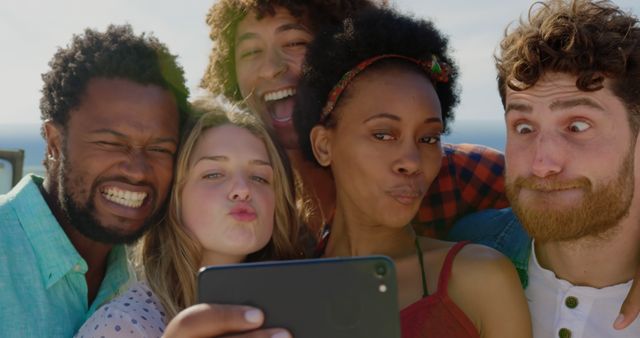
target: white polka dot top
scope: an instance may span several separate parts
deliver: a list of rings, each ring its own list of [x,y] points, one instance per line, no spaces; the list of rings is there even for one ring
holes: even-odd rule
[[[164,310],[160,302],[144,282],[138,282],[128,289],[125,293],[102,306],[86,321],[75,336],[77,338],[106,338],[110,337],[129,338],[150,338],[161,337],[166,326]]]

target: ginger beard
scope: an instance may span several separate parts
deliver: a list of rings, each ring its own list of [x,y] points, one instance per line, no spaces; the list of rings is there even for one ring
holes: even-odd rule
[[[571,241],[586,237],[604,237],[609,231],[617,226],[622,219],[628,215],[634,192],[634,162],[633,151],[633,143],[619,168],[617,177],[608,182],[604,182],[594,187],[593,183],[585,177],[569,180],[560,180],[555,177],[548,178],[520,177],[510,179],[507,171],[506,193],[513,210],[530,236],[539,242],[554,241]],[[544,192],[565,189],[579,188],[583,191],[581,201],[571,207],[558,206],[547,200]],[[535,196],[526,200],[520,200],[521,189],[533,190],[538,192]]]

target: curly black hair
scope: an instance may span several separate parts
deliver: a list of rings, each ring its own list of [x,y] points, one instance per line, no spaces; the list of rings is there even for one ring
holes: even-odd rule
[[[87,28],[82,35],[74,35],[71,44],[65,48],[59,48],[49,64],[50,70],[42,75],[44,83],[40,105],[42,122],[49,120],[65,128],[69,118],[69,112],[80,104],[90,79],[98,77],[127,79],[144,85],[153,84],[170,91],[174,97],[180,113],[180,128],[185,123],[188,113],[188,101],[189,91],[185,84],[184,72],[181,66],[177,64],[176,57],[169,52],[168,48],[152,35],[143,34],[139,36],[134,35],[132,27],[128,25],[110,25],[104,33]]]
[[[255,11],[259,19],[268,16],[275,15],[276,7],[284,7],[296,18],[308,15],[312,25],[311,29],[315,32],[317,28],[328,23],[338,24],[345,18],[361,10],[380,5],[384,5],[387,1],[379,0],[218,0],[209,10],[206,21],[210,28],[210,38],[215,44],[210,55],[208,65],[201,83],[202,87],[217,95],[222,95],[232,102],[239,102],[243,99],[238,86],[235,70],[235,37],[238,24],[251,11]]]
[[[330,92],[344,74],[361,62],[372,57],[385,54],[397,54],[420,60],[431,60],[433,54],[449,67],[449,82],[435,82],[434,86],[440,102],[445,133],[447,131],[449,122],[453,120],[453,109],[459,102],[457,84],[458,69],[448,53],[448,39],[434,27],[431,22],[402,15],[389,8],[364,10],[353,18],[345,20],[342,25],[323,28],[312,43],[308,47],[302,78],[298,86],[293,116],[295,129],[299,137],[300,146],[306,159],[317,163],[313,154],[309,137],[312,128],[320,122],[321,113]],[[392,64],[397,65],[411,64],[401,59],[384,59],[370,68]],[[417,72],[425,73],[416,64],[413,68]],[[348,95],[348,87],[342,95]]]

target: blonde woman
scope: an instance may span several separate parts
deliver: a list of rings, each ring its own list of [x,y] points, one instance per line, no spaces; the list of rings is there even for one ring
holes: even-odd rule
[[[218,265],[252,261],[286,259],[300,257],[302,251],[298,245],[299,225],[292,171],[285,154],[257,119],[247,113],[226,113],[207,100],[195,102],[194,108],[202,114],[186,137],[176,163],[176,174],[166,216],[163,222],[149,231],[144,237],[137,253],[144,266],[144,281],[137,283],[125,293],[97,311],[78,332],[77,337],[161,337],[167,323],[181,310],[195,303],[196,285],[196,274],[199,268],[206,265]]]

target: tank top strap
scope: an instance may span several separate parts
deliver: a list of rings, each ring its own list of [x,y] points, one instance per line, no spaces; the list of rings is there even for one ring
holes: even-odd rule
[[[448,294],[448,282],[451,276],[452,267],[455,256],[459,253],[464,246],[471,243],[470,241],[462,241],[455,244],[449,251],[442,266],[439,277],[437,293],[443,293]]]

